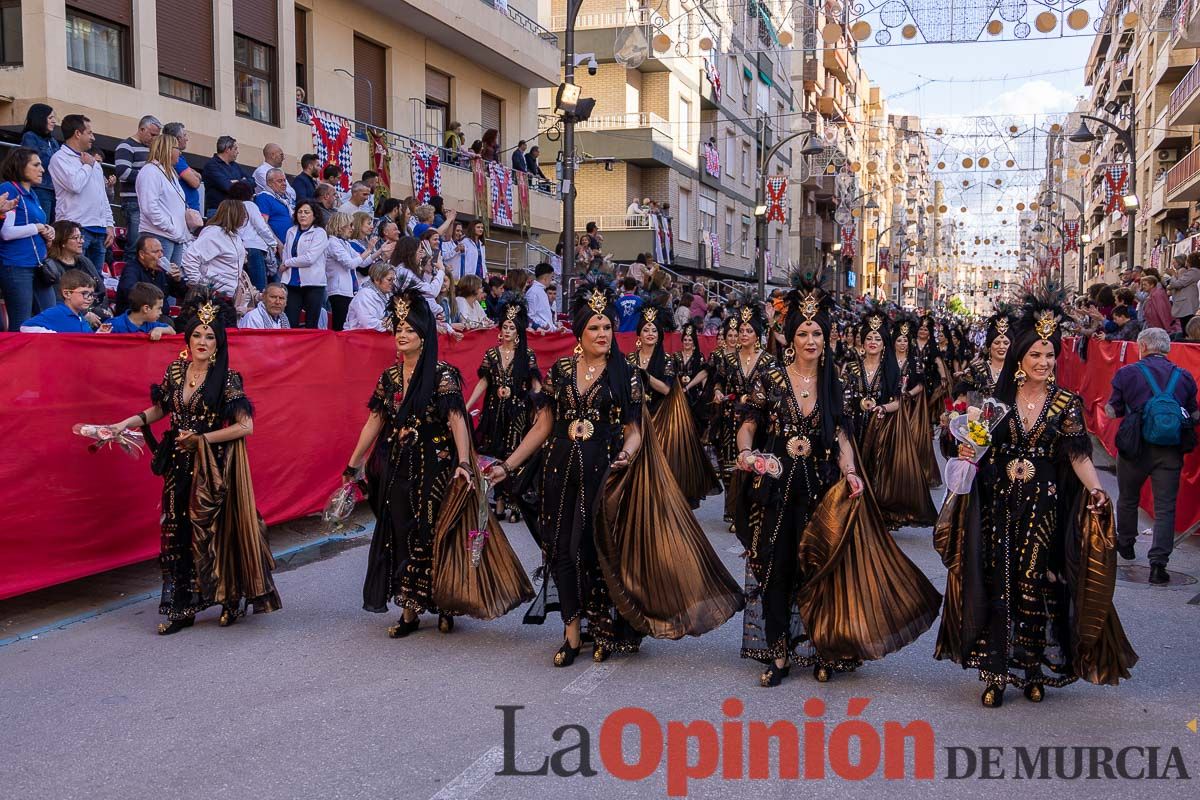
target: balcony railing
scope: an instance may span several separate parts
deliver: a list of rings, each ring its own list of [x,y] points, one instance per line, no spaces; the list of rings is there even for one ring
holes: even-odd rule
[[[1200,147],[1191,151],[1168,172],[1166,182],[1166,193],[1168,198],[1181,186],[1193,178],[1200,170]]]
[[[1200,88],[1200,62],[1197,62],[1188,72],[1172,92],[1169,101],[1169,116],[1173,117],[1187,104],[1190,99]]]
[[[596,131],[647,128],[652,128],[671,138],[671,124],[654,112],[629,112],[594,115],[584,122],[577,123],[576,130],[591,130]]]
[[[624,230],[652,230],[649,214],[603,214],[588,217],[587,220],[580,219],[576,226],[577,231],[585,231],[587,222],[595,222],[600,232]]]
[[[557,49],[558,45],[558,40],[557,36],[507,3],[499,0],[481,0],[484,4],[493,8],[498,12],[505,15],[516,24],[537,36],[545,42]]]

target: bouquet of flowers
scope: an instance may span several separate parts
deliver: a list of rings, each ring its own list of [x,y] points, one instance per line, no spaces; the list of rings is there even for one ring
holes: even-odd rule
[[[357,481],[349,481],[344,483],[331,495],[322,513],[322,518],[325,523],[332,524],[335,532],[341,529],[352,515],[356,505],[365,496]]]
[[[486,456],[479,456],[478,460],[481,500],[479,507],[476,527],[468,532],[468,546],[472,567],[478,567],[481,561],[483,550],[490,533],[488,525],[489,521],[489,509],[487,496],[491,488],[486,476],[491,468],[499,460]]]
[[[75,434],[83,436],[92,440],[88,445],[88,451],[94,453],[107,446],[115,445],[135,459],[143,453],[144,440],[140,431],[125,430],[118,433],[111,426],[88,424],[75,424],[72,429]]]
[[[970,460],[958,457],[949,460],[946,469],[946,482],[949,492],[960,495],[969,493],[980,462],[992,443],[992,431],[1010,411],[1006,405],[989,399],[981,407],[969,406],[964,413],[952,413],[948,425],[951,434],[960,442],[971,446],[974,450],[974,458]]]
[[[755,450],[750,453],[750,459],[752,466],[752,471],[759,476],[766,475],[773,478],[778,478],[782,473],[782,465],[778,458],[773,454],[765,453]]]

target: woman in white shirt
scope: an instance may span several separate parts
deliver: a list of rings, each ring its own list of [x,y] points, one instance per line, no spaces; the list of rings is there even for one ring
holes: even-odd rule
[[[148,162],[138,171],[135,186],[140,214],[140,233],[154,235],[162,244],[164,258],[176,265],[182,264],[185,247],[192,238],[186,222],[186,199],[174,168],[180,157],[177,137],[161,133],[150,142]]]
[[[293,328],[299,327],[300,311],[305,310],[305,328],[317,329],[324,300],[327,280],[325,263],[329,237],[323,227],[322,214],[313,200],[302,200],[297,203],[293,216],[294,224],[286,234],[280,279],[289,289],[286,313]]]
[[[327,291],[331,313],[331,328],[335,331],[343,331],[351,299],[359,291],[358,269],[368,267],[377,259],[378,251],[375,247],[360,254],[353,246],[354,224],[352,215],[338,212],[331,215],[326,224],[328,239],[326,258]]]
[[[201,230],[195,241],[186,248],[181,265],[187,285],[210,285],[213,289],[231,300],[235,297],[245,261],[245,247],[237,232],[246,224],[247,212],[242,202],[227,199],[221,202],[213,216]]]
[[[387,322],[387,304],[394,288],[395,270],[391,265],[385,262],[376,262],[369,268],[368,279],[350,303],[345,323],[344,330],[370,330],[385,331],[389,330]]]
[[[474,275],[464,275],[457,283],[455,289],[455,303],[458,320],[468,329],[473,329],[493,327],[494,323],[490,320],[481,304],[484,292],[481,279]]]
[[[228,194],[229,198],[242,202],[247,212],[247,221],[238,232],[247,252],[246,270],[251,282],[260,292],[265,289],[268,277],[268,253],[276,251],[279,245],[279,241],[264,218],[262,211],[253,200],[254,191],[249,183],[239,182],[232,184]]]

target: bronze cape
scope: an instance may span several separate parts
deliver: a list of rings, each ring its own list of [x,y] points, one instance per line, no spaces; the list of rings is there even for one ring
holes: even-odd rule
[[[677,380],[654,415],[654,427],[662,453],[665,468],[673,476],[692,508],[696,508],[704,498],[719,491],[719,480],[703,448],[688,401],[686,392]]]
[[[881,418],[871,415],[863,441],[862,464],[887,528],[892,531],[906,526],[919,527],[932,526],[937,519],[937,512],[931,498],[922,443],[929,446],[928,458],[932,459],[932,440],[926,436],[929,428],[922,394],[914,396],[905,393],[900,396],[900,409]]]

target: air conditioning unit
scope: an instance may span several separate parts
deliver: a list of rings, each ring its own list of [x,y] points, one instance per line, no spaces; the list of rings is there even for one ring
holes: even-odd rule
[[[1177,149],[1162,149],[1157,151],[1157,160],[1160,162],[1168,162],[1172,163],[1178,161],[1179,154]]]

